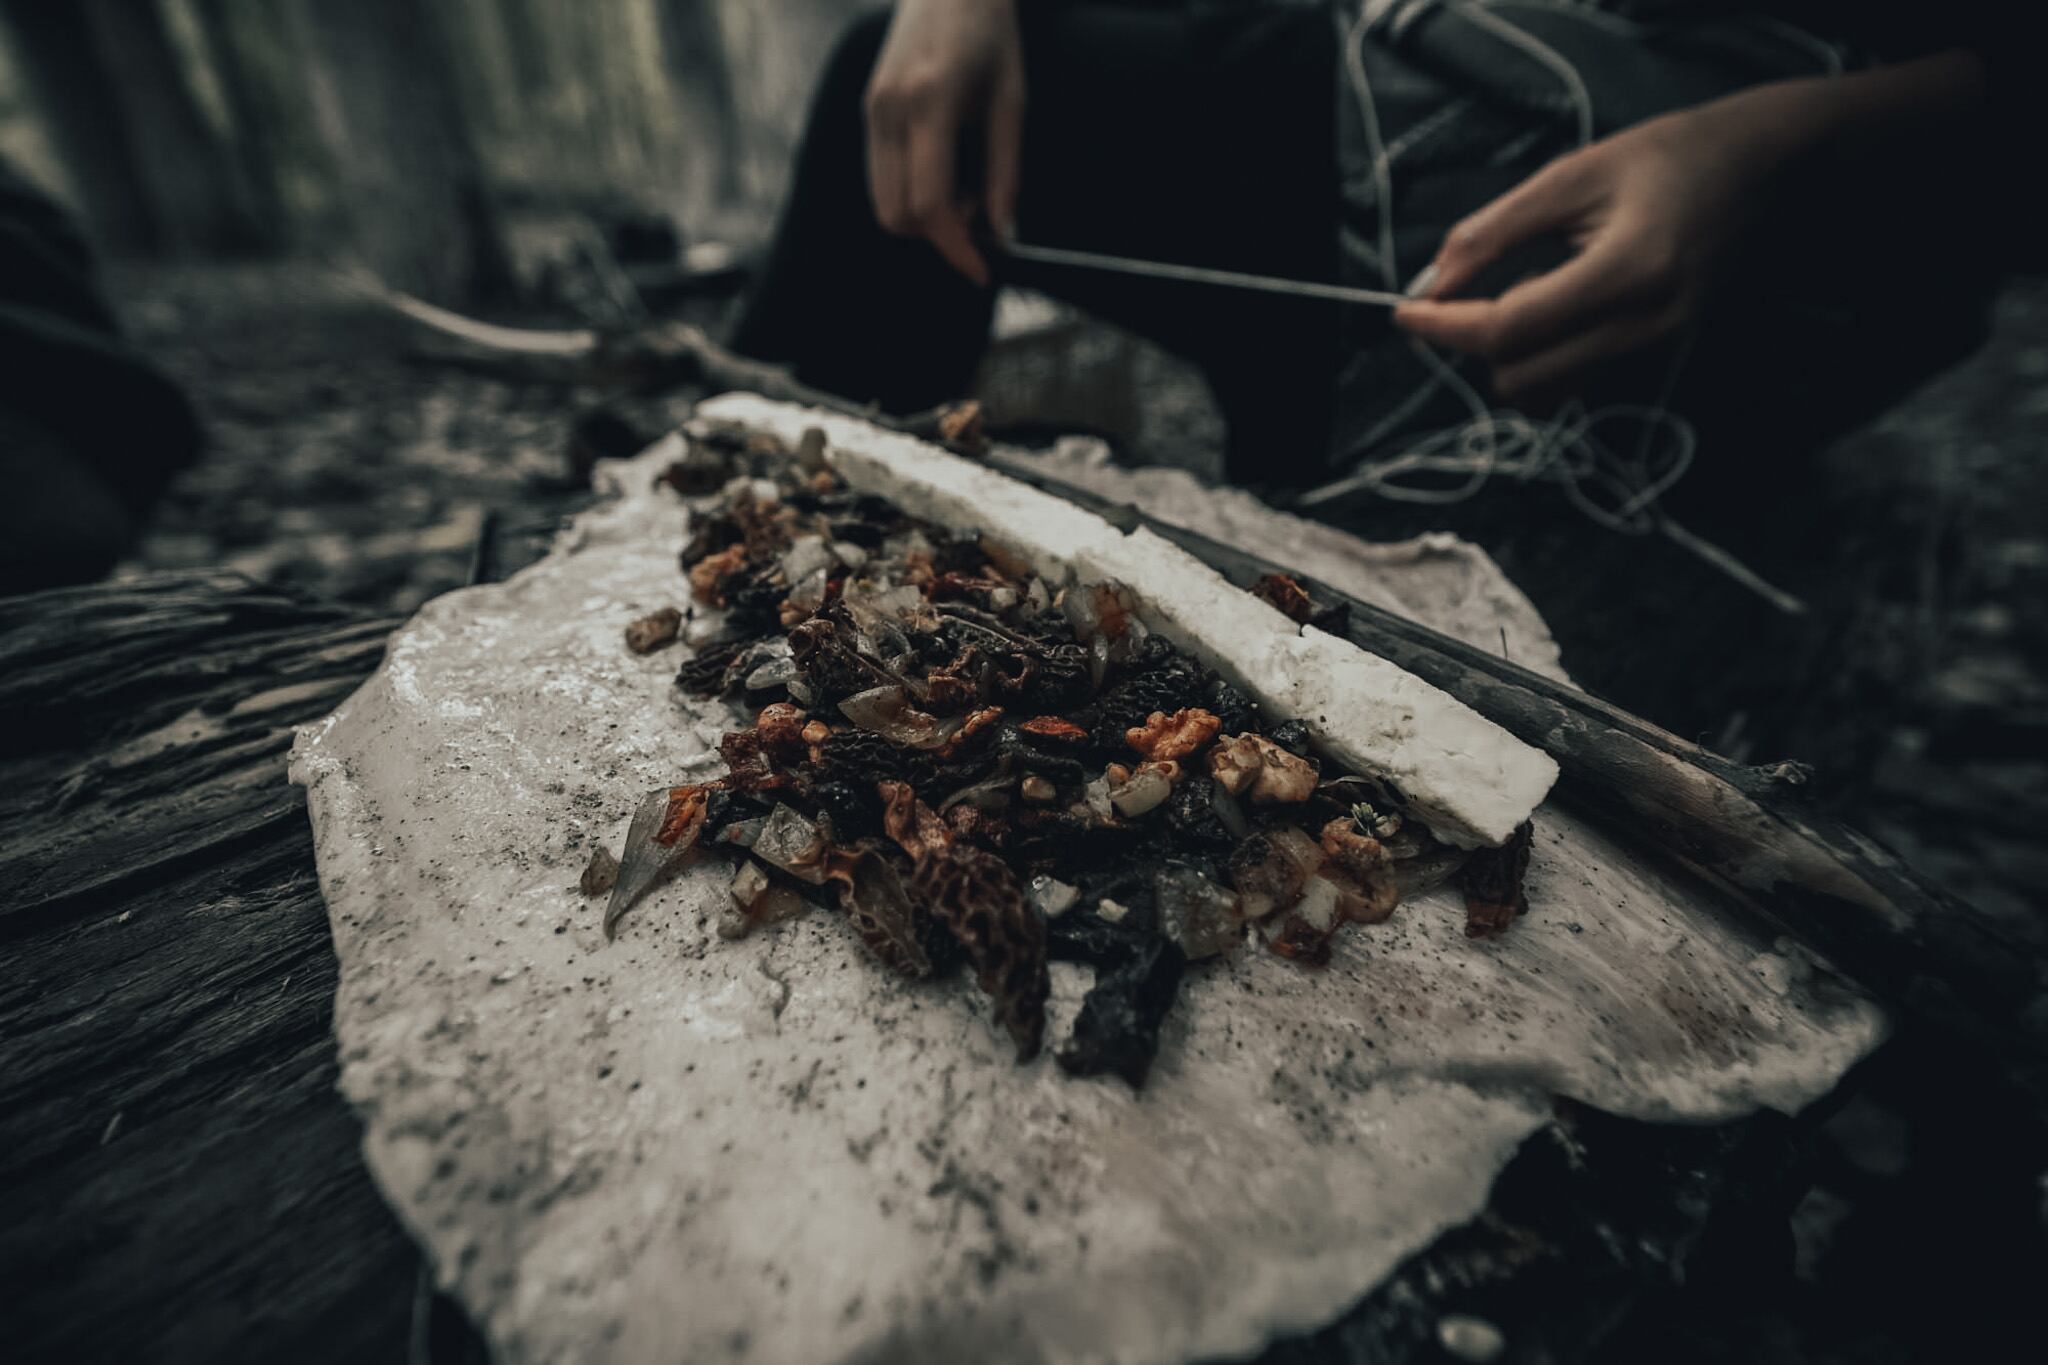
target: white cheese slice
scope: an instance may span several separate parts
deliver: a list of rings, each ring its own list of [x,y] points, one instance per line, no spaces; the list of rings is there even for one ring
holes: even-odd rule
[[[1078,556],[1078,568],[1083,581],[1114,579],[1128,586],[1137,598],[1139,617],[1147,627],[1198,658],[1260,703],[1272,705],[1255,664],[1267,658],[1298,631],[1298,625],[1283,613],[1230,582],[1215,570],[1148,528],[1141,527],[1113,542],[1089,545]]]
[[[1437,835],[1460,846],[1501,845],[1532,813],[1558,777],[1557,765],[1546,752],[1523,743],[1457,699],[1386,660],[1311,625],[1257,665],[1257,693],[1282,716],[1303,721],[1317,745],[1344,766],[1390,782]]]
[[[980,530],[1023,556],[1056,587],[1075,577],[1077,560],[1088,549],[1121,541],[1124,535],[1106,520],[1067,501],[920,440],[836,413],[768,400],[751,394],[727,394],[697,405],[698,415],[770,432],[793,447],[807,427],[823,429],[830,463],[852,487],[886,498],[910,515],[930,520],[960,532]]]
[[[839,414],[733,393],[698,405],[699,415],[770,432],[792,446],[810,426],[824,429],[833,466],[856,488],[888,498],[908,513],[960,531],[979,530],[1021,553],[1052,582],[1118,580],[1134,591],[1141,620],[1245,691],[1273,720],[1301,719],[1319,748],[1343,766],[1392,784],[1437,836],[1464,847],[1503,844],[1543,800],[1557,776],[1556,763],[1457,700],[1378,656],[1311,626],[1305,629],[1163,537],[1143,527],[1126,535],[1095,514],[923,441]]]

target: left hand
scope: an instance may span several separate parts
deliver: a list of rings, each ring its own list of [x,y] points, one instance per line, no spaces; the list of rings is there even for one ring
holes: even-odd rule
[[[1603,363],[1651,343],[1692,321],[1718,262],[1754,216],[1765,185],[1780,160],[1777,131],[1739,99],[1663,115],[1562,157],[1452,228],[1436,259],[1437,276],[1425,298],[1396,309],[1395,323],[1426,342],[1480,357],[1492,365],[1495,393],[1509,404],[1538,406],[1572,394]],[[1477,274],[1511,248],[1541,234],[1562,234],[1576,253],[1564,265],[1516,284],[1496,299],[1456,299]]]

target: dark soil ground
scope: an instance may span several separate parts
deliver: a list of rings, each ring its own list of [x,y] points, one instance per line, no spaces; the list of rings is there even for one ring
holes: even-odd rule
[[[2048,285],[2028,282],[2003,294],[1988,347],[1816,456],[1803,477],[1756,477],[1759,534],[1723,517],[1716,538],[1814,605],[1807,617],[1789,619],[1665,541],[1619,539],[1576,517],[1544,488],[1505,490],[1430,518],[1486,545],[1547,614],[1576,676],[1591,689],[1738,758],[1809,761],[1821,797],[1966,898],[2038,940],[2048,917],[2048,471]],[[422,363],[417,332],[309,270],[255,267],[123,268],[114,277],[136,336],[202,405],[214,441],[207,459],[174,486],[128,568],[219,566],[400,612],[483,572],[494,575],[538,553],[559,517],[583,500],[574,447],[614,447],[680,419],[692,394],[624,396],[569,382]],[[1909,1032],[1854,1077],[1810,1158],[1807,1192],[1790,1214],[1746,1231],[1718,1270],[1651,1304],[1622,1330],[1612,1359],[1883,1362],[1982,1357],[1999,1346],[2026,1351],[2033,1297],[2048,1283],[2048,1160],[2040,1131],[1986,1087],[1981,1059],[1952,1058]],[[1087,369],[1085,403],[1105,404],[1148,456],[1211,467],[1216,431],[1196,384],[1165,362],[1083,329],[1066,342],[1066,374]],[[1366,535],[1406,534],[1416,518],[1369,507],[1349,516]],[[1031,391],[1013,367],[1005,391]]]

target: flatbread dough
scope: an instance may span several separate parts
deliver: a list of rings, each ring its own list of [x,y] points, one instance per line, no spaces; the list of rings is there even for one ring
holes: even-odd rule
[[[1811,1102],[1880,1038],[1872,1005],[1726,921],[1702,892],[1556,811],[1543,812],[1528,884],[1534,911],[1497,942],[1465,940],[1461,907],[1443,894],[1404,904],[1386,925],[1346,930],[1322,973],[1254,951],[1192,970],[1145,1090],[1064,1076],[1048,1059],[1017,1068],[970,981],[909,986],[874,968],[838,917],[824,911],[734,945],[711,932],[726,871],[702,866],[646,899],[608,945],[576,879],[594,845],[617,846],[635,802],[651,787],[718,771],[712,747],[733,713],[676,694],[676,651],[635,657],[619,639],[627,620],[685,597],[676,561],[687,515],[653,477],[676,452],[669,442],[607,472],[622,496],[579,518],[548,559],[510,580],[437,598],[394,637],[385,665],[334,715],[300,734],[292,773],[306,787],[342,974],[336,1008],[345,1092],[364,1115],[369,1168],[504,1361],[1169,1361],[1239,1353],[1330,1321],[1411,1252],[1482,1208],[1493,1177],[1561,1094],[1628,1116],[1704,1121]],[[1088,978],[1056,963],[1049,1038],[1063,1038]],[[1246,519],[1239,539],[1284,563],[1288,545]]]

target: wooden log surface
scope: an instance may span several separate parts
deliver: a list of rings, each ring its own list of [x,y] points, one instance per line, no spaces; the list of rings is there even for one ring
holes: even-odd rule
[[[221,577],[184,575],[0,600],[0,1059],[0,1274],[11,1360],[399,1359],[404,1350],[420,1257],[375,1192],[359,1156],[360,1127],[338,1095],[330,1016],[337,975],[301,792],[284,780],[290,727],[328,712],[376,665],[392,622]]]
[[[0,601],[0,935],[9,969],[0,978],[0,1291],[8,1305],[9,1360],[350,1361],[397,1358],[415,1326],[419,1257],[376,1193],[359,1154],[360,1127],[337,1092],[330,1017],[336,970],[300,792],[284,780],[291,727],[324,715],[376,666],[393,621],[216,574],[180,574]],[[1503,1327],[1523,1360],[1578,1357],[1645,1296],[1669,1288],[1716,1227],[1777,1221],[1798,1187],[1786,1177],[1804,1127],[1771,1116],[1716,1128],[1661,1128],[1567,1108],[1510,1164],[1481,1220],[1446,1235],[1329,1329],[1272,1348],[1272,1362],[1438,1361],[1437,1322],[1445,1312],[1479,1313]]]

